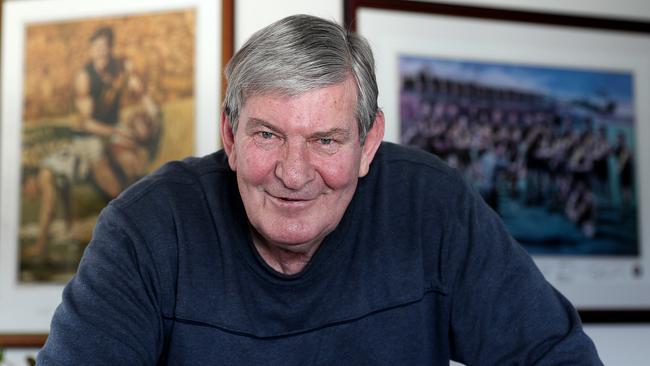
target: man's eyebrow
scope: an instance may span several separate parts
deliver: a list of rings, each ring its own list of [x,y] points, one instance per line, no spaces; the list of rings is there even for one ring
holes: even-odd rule
[[[316,132],[311,136],[314,138],[324,138],[337,137],[343,140],[346,140],[350,138],[350,134],[351,134],[349,129],[337,128],[332,128],[332,129],[324,131],[320,131]]]
[[[253,130],[263,127],[268,129],[274,132],[280,132],[280,130],[272,124],[269,122],[258,118],[252,117],[247,120],[245,130],[248,132],[254,132]]]
[[[332,129],[321,131],[317,131],[310,136],[313,138],[326,138],[337,137],[342,140],[346,140],[350,138],[351,133],[349,129],[339,128],[330,128]],[[250,117],[247,121],[245,128],[246,132],[255,132],[255,130],[261,127],[266,128],[272,131],[272,132],[281,133],[282,131],[271,123],[262,119],[254,117]]]

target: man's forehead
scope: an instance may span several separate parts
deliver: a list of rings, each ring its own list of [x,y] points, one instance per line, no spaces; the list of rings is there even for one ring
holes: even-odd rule
[[[357,85],[353,75],[349,75],[340,82],[328,83],[320,82],[315,80],[309,84],[309,82],[295,83],[295,81],[287,81],[286,84],[297,84],[292,86],[282,86],[280,81],[275,81],[269,82],[270,86],[265,88],[261,88],[257,90],[246,90],[243,95],[242,106],[244,107],[249,99],[254,97],[256,98],[267,97],[271,99],[287,99],[298,98],[303,95],[337,87],[341,87],[345,92],[344,96],[355,104],[357,100]],[[278,84],[278,86],[273,85]]]

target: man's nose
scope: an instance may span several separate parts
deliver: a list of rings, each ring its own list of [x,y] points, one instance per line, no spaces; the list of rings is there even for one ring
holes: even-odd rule
[[[284,147],[285,150],[283,155],[276,165],[275,173],[277,178],[281,180],[286,188],[294,190],[300,190],[314,178],[315,171],[310,161],[308,148],[304,142],[295,142],[293,143],[287,143]]]

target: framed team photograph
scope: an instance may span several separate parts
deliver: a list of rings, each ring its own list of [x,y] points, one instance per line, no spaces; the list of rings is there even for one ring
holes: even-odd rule
[[[218,125],[223,60],[232,56],[232,0],[153,0],[133,1],[41,0],[27,1],[5,0],[2,4],[2,99],[0,161],[0,309],[0,340],[13,346],[17,339],[25,339],[23,346],[35,346],[34,334],[46,335],[53,312],[60,300],[63,286],[73,276],[101,209],[129,186],[167,161],[211,153],[219,147]]]
[[[346,1],[346,23],[368,39],[375,50],[381,107],[386,115],[386,140],[419,148],[437,155],[461,173],[501,217],[509,232],[532,256],[547,279],[579,309],[584,321],[650,321],[650,197],[639,188],[650,184],[650,150],[642,141],[650,139],[650,23],[559,15],[413,1],[350,1]]]

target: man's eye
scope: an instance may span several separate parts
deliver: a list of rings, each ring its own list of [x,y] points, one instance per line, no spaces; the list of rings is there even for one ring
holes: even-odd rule
[[[317,151],[323,153],[327,155],[333,155],[338,151],[341,146],[340,141],[334,138],[321,137],[313,139],[312,142],[316,152]]]
[[[254,132],[252,136],[253,142],[259,147],[265,149],[269,149],[274,148],[281,145],[283,141],[282,135],[278,135],[271,131],[259,130]]]

